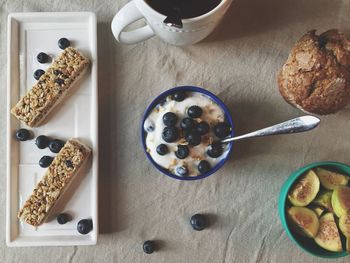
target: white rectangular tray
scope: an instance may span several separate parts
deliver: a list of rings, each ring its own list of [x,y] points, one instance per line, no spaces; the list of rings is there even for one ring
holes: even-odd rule
[[[8,246],[52,246],[75,245],[96,245],[98,233],[98,209],[97,205],[98,173],[98,102],[97,79],[97,43],[96,18],[94,13],[86,12],[79,12],[55,13],[13,13],[8,16],[8,68],[7,133],[7,191],[6,242]],[[70,96],[59,105],[46,124],[36,128],[30,129],[36,137],[41,134],[64,140],[74,137],[78,138],[92,148],[92,158],[84,174],[72,193],[64,204],[64,211],[72,215],[73,220],[61,226],[54,220],[45,223],[37,229],[17,219],[17,213],[45,172],[38,164],[39,159],[44,155],[55,156],[47,149],[41,150],[37,148],[33,140],[22,142],[17,141],[14,136],[17,129],[24,126],[14,117],[10,115],[10,110],[25,93],[36,81],[33,77],[33,72],[39,68],[44,70],[52,63],[40,64],[36,59],[38,52],[44,52],[55,58],[61,51],[58,46],[58,39],[65,37],[71,41],[71,45],[80,51],[91,60],[91,68]],[[90,217],[93,221],[93,230],[86,235],[82,235],[77,232],[76,228],[78,220]]]

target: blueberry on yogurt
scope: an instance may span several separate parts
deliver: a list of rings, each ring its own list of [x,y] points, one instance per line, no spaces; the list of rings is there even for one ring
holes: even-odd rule
[[[169,150],[168,149],[167,145],[163,144],[159,144],[156,149],[157,153],[162,156],[167,154]]]
[[[164,114],[162,118],[163,120],[164,125],[171,127],[171,126],[175,126],[177,121],[177,119],[178,119],[176,114],[172,112],[168,112]]]
[[[197,131],[193,130],[186,133],[185,138],[188,143],[192,146],[196,146],[200,144],[201,142],[201,137],[199,133]]]
[[[162,137],[164,141],[169,143],[174,142],[178,139],[178,131],[176,127],[165,127],[162,132]]]
[[[210,127],[208,123],[204,121],[202,121],[199,123],[198,124],[196,128],[196,130],[200,135],[204,135],[208,133],[210,129]]]
[[[179,176],[184,177],[188,175],[188,168],[185,166],[177,166],[175,170],[176,174]]]
[[[223,152],[223,148],[220,142],[215,142],[210,145],[208,150],[207,151],[208,156],[212,157],[213,158],[217,158],[221,156]]]
[[[176,92],[170,97],[174,100],[178,102],[179,102],[183,101],[186,97],[186,92],[184,91],[178,91]]]
[[[189,107],[187,113],[189,117],[194,118],[199,118],[202,114],[203,111],[202,110],[199,106],[194,105],[194,106]]]
[[[177,152],[176,150],[175,154],[178,159],[185,159],[189,154],[189,150],[188,146],[184,145],[178,145]]]
[[[209,172],[211,170],[211,166],[209,162],[205,160],[201,160],[198,165],[198,170],[200,174],[203,174]]]
[[[197,122],[191,118],[187,117],[185,117],[185,118],[181,120],[180,127],[184,130],[190,130],[195,128],[197,124]]]
[[[226,122],[221,122],[217,124],[213,127],[214,134],[219,138],[224,138],[230,135],[231,129],[230,125]]]

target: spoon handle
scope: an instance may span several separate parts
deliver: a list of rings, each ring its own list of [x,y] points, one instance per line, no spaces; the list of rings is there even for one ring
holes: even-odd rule
[[[262,129],[246,134],[239,136],[225,139],[220,142],[225,143],[244,139],[258,137],[266,136],[283,134],[298,133],[308,131],[313,129],[317,127],[320,121],[317,117],[307,115],[301,117],[295,118],[278,124]]]

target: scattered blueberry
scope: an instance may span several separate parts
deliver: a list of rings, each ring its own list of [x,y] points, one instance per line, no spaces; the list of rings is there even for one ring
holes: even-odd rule
[[[188,146],[184,145],[178,145],[177,151],[175,151],[175,154],[177,158],[182,159],[186,158],[189,154],[189,150]]]
[[[219,138],[224,138],[230,135],[231,129],[231,128],[229,124],[225,122],[221,122],[221,123],[216,124],[213,129],[214,130],[214,134]]]
[[[42,63],[47,63],[49,61],[49,57],[46,53],[42,52],[40,52],[37,56],[37,58],[38,62],[44,64]]]
[[[50,141],[48,146],[51,152],[56,153],[58,153],[64,145],[64,142],[60,140],[56,139],[51,141]]]
[[[180,127],[185,130],[190,130],[195,128],[197,124],[197,122],[191,118],[187,117],[185,117],[180,123]]]
[[[176,114],[172,112],[168,112],[164,114],[162,120],[163,118],[163,121],[164,125],[169,126],[175,126],[177,121],[177,119],[178,119]]]
[[[66,38],[61,38],[60,40],[59,38],[58,44],[59,48],[64,49],[70,46],[70,41]]]
[[[66,222],[70,221],[71,218],[70,217],[67,213],[62,213],[58,215],[57,218],[57,222],[62,225],[63,224],[68,223]]]
[[[198,124],[196,128],[196,130],[200,135],[204,135],[208,133],[210,129],[210,127],[208,123],[204,121],[202,121],[199,123]]]
[[[55,80],[55,84],[56,83],[59,85],[63,85],[64,84],[64,80],[60,78],[58,78]]]
[[[155,243],[152,241],[145,241],[143,244],[143,251],[147,254],[152,254],[156,249]]]
[[[79,221],[77,225],[77,230],[79,233],[84,235],[89,233],[92,229],[93,228],[93,224],[91,219],[83,219]]]
[[[39,161],[39,166],[43,168],[47,168],[52,163],[53,159],[53,157],[49,156],[43,156]]]
[[[47,147],[49,143],[49,139],[48,137],[44,135],[41,135],[37,137],[35,141],[35,143],[39,149],[43,149]]]
[[[30,139],[31,135],[29,130],[25,129],[22,128],[22,129],[17,130],[16,135],[16,139],[20,141],[25,141]]]
[[[201,137],[198,132],[195,131],[195,130],[191,130],[193,131],[188,132],[185,136],[186,141],[192,146],[196,146],[200,144],[201,142]]]
[[[178,131],[176,127],[166,127],[163,129],[162,136],[162,137],[164,141],[169,143],[171,142],[175,142],[178,138]]]
[[[188,116],[192,118],[199,118],[201,116],[203,111],[202,110],[199,106],[194,105],[194,106],[189,107],[187,111]]]
[[[187,167],[183,166],[177,166],[175,172],[176,170],[176,174],[182,177],[186,176],[188,175],[188,171]]]
[[[210,145],[208,151],[207,149],[207,153],[210,157],[215,158],[216,158],[222,155],[223,151],[223,150],[222,146],[220,142],[215,142]]]
[[[164,155],[168,153],[168,149],[167,145],[163,144],[161,144],[157,146],[156,150],[158,154],[163,156]]]
[[[183,101],[186,97],[186,92],[184,91],[178,91],[172,95],[172,99],[178,102],[179,102]]]
[[[37,80],[39,80],[41,76],[45,73],[45,71],[41,69],[38,69],[34,72],[33,77]]]
[[[65,163],[68,168],[74,168],[73,162],[70,160],[66,160]]]
[[[203,174],[209,172],[211,168],[211,166],[209,162],[205,160],[201,160],[198,165],[198,171],[201,173],[199,174]]]
[[[196,214],[192,216],[190,220],[190,223],[193,229],[199,231],[203,230],[207,226],[205,217],[203,215],[199,214]]]

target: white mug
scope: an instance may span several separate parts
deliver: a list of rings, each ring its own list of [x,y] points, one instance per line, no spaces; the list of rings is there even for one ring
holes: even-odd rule
[[[132,0],[121,9],[115,16],[111,24],[112,31],[114,36],[120,43],[127,44],[135,44],[148,39],[156,35],[166,42],[176,46],[190,45],[199,42],[211,33],[219,23],[228,9],[232,2],[232,0],[222,0],[219,5],[207,13],[197,17],[185,19],[182,19],[183,27],[181,28],[177,28],[163,23],[166,17],[166,16],[156,11],[144,0]],[[123,31],[127,26],[143,18],[147,21],[147,25],[137,29],[127,32]]]

